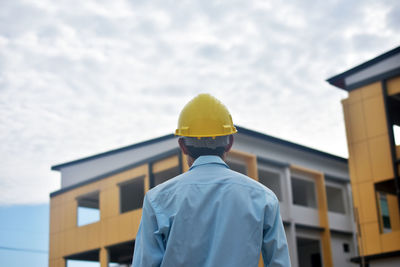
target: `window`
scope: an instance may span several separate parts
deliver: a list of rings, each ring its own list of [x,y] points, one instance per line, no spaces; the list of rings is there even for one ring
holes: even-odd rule
[[[128,212],[129,211],[142,208],[144,196],[144,181],[145,177],[144,176],[140,176],[140,177],[135,178],[126,182],[119,184],[120,194],[120,213]]]
[[[340,213],[345,213],[344,197],[342,188],[330,186],[327,185],[326,188],[328,211]]]
[[[322,265],[321,252],[320,245],[320,241],[316,239],[305,238],[301,237],[297,237],[297,244],[298,256],[299,266],[302,267],[321,267]]]
[[[265,167],[260,167],[258,171],[258,176],[260,184],[261,183],[273,191],[277,197],[280,202],[282,200],[281,185],[281,176],[279,172],[270,170]]]
[[[380,212],[382,228],[383,232],[386,233],[391,232],[391,227],[389,210],[388,205],[387,194],[386,194],[382,192],[378,192],[378,200]]]
[[[78,205],[77,208],[77,226],[81,226],[89,224],[96,222],[100,220],[99,198],[99,191],[78,197],[77,200]]]
[[[343,243],[343,252],[348,253],[350,252],[350,248],[348,243]]]
[[[377,209],[381,233],[388,233],[394,231],[400,231],[400,216],[398,206],[398,199],[396,193],[395,188],[394,178],[386,181],[375,183],[376,200],[377,204]]]
[[[180,171],[180,167],[178,166],[177,166],[161,171],[162,172],[154,173],[153,175],[154,181],[154,185],[156,186],[172,178],[173,178],[181,173]]]
[[[316,208],[317,208],[315,185],[316,184],[312,181],[303,179],[302,178],[292,177],[292,186],[293,204],[307,207]]]
[[[247,167],[245,162],[239,159],[233,157],[229,155],[228,156],[226,160],[227,164],[230,168],[230,169],[243,174],[246,175],[247,175]]]
[[[393,132],[395,144],[396,146],[400,145],[400,127],[397,125],[393,125]]]

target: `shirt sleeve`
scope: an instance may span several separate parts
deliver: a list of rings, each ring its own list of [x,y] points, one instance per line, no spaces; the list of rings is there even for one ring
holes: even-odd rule
[[[142,214],[142,216],[138,232],[136,236],[133,258],[132,267],[156,267],[160,266],[164,255],[165,248],[162,236],[158,230],[158,226],[156,213],[147,195],[146,195],[144,199]]]
[[[276,197],[274,197],[272,203],[269,203],[266,209],[264,223],[263,237],[262,252],[263,259],[265,266],[272,267],[284,267],[291,266],[286,237],[282,221],[279,210],[279,203]]]

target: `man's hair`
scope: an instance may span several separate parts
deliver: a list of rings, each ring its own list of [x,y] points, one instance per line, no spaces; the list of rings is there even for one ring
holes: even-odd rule
[[[218,156],[222,158],[227,146],[229,145],[229,136],[218,136],[214,138],[210,137],[195,138],[197,137],[183,137],[184,142],[188,150],[188,154],[193,158],[196,159],[201,156],[206,155],[214,155]]]

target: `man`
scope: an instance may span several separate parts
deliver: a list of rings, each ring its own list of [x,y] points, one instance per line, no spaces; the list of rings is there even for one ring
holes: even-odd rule
[[[180,115],[176,135],[182,136],[179,140],[180,149],[187,156],[187,160],[190,170],[152,189],[145,195],[142,218],[135,244],[133,267],[148,267],[152,266],[173,267],[257,267],[261,252],[266,266],[290,266],[290,262],[285,234],[279,211],[279,202],[272,191],[245,175],[232,171],[224,161],[227,152],[231,149],[233,142],[233,134],[237,132],[229,112],[223,104],[209,94],[200,94],[186,105]]]

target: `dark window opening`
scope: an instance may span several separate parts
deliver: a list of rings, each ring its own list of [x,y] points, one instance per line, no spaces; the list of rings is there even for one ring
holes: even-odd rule
[[[245,163],[238,160],[233,159],[229,159],[228,158],[227,163],[230,168],[230,169],[243,174],[246,175],[247,175],[247,167]]]
[[[391,228],[390,218],[389,209],[388,205],[387,194],[382,192],[378,192],[379,202],[379,206],[380,214],[382,222],[382,229],[384,233],[391,232],[392,229]]]
[[[381,233],[387,233],[400,230],[400,219],[398,205],[398,198],[396,194],[394,179],[391,179],[386,181],[375,183],[376,200],[378,208],[377,209]]]
[[[292,186],[293,204],[307,207],[316,208],[317,208],[315,185],[314,181],[310,181],[294,177],[292,177]]]
[[[142,208],[144,196],[144,181],[145,177],[141,176],[120,184],[119,186],[120,190],[120,213],[128,212],[129,211]]]
[[[343,191],[341,188],[330,186],[326,186],[327,201],[328,207],[328,211],[345,214],[345,211],[344,196]]]
[[[154,185],[156,186],[172,178],[173,178],[181,173],[180,168],[179,166],[176,166],[157,173],[154,173],[153,175],[154,181]]]
[[[281,176],[279,172],[275,172],[267,170],[261,168],[261,169],[258,170],[258,174],[259,182],[266,186],[267,187],[274,192],[280,202],[282,200],[281,187],[281,181],[280,183]]]
[[[322,263],[320,245],[320,241],[315,239],[303,238],[298,237],[297,240],[298,259],[299,263],[299,267],[322,267]]]
[[[92,193],[81,196],[80,195],[77,199],[77,226],[81,226],[89,224],[96,222],[100,220],[99,198],[99,192],[94,192]]]
[[[343,251],[346,253],[350,252],[350,248],[348,243],[343,243]]]

